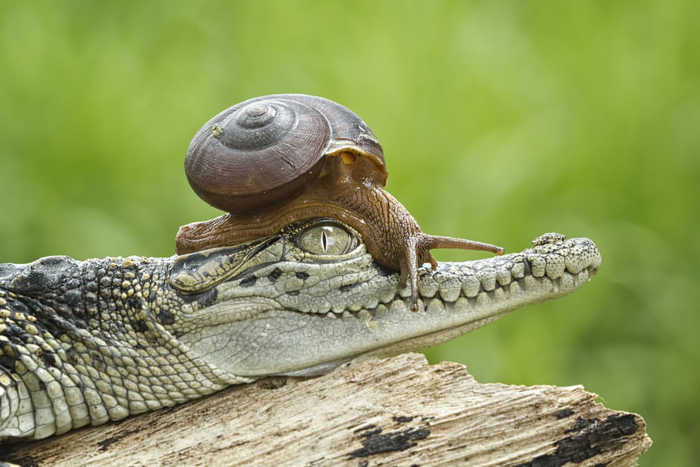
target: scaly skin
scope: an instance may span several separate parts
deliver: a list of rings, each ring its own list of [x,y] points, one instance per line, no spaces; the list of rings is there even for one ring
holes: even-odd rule
[[[600,254],[589,239],[567,239],[553,233],[539,238],[536,245],[519,253],[462,263],[441,263],[437,270],[420,268],[418,312],[409,310],[410,289],[399,287],[399,276],[374,262],[355,231],[330,220],[312,220],[288,228],[276,236],[237,246],[166,258],[111,258],[77,261],[67,257],[45,257],[27,265],[0,264],[0,440],[16,438],[40,439],[89,424],[95,425],[198,398],[233,384],[247,383],[268,375],[315,375],[324,373],[355,357],[376,355],[385,356],[433,345],[473,330],[521,306],[565,295],[587,282],[600,265]],[[340,245],[336,255],[322,250]]]

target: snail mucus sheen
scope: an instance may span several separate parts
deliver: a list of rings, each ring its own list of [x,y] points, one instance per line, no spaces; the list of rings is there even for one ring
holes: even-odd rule
[[[300,220],[319,217],[336,218],[357,230],[375,261],[385,267],[399,272],[402,286],[410,281],[412,309],[417,308],[417,268],[424,263],[437,264],[429,250],[439,248],[484,250],[502,254],[504,249],[493,245],[464,239],[424,234],[408,210],[385,189],[387,173],[382,147],[365,122],[347,108],[325,98],[296,94],[281,94],[253,98],[224,110],[206,123],[193,138],[186,155],[185,168],[190,185],[203,200],[228,214],[203,222],[196,222],[180,227],[176,239],[176,252],[182,254],[249,241],[278,233],[283,227]]]

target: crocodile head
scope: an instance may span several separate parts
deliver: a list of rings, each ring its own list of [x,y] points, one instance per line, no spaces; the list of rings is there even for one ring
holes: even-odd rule
[[[410,289],[399,287],[399,275],[373,262],[357,232],[345,225],[331,219],[315,219],[290,226],[276,236],[233,247],[218,248],[176,257],[169,270],[168,281],[184,304],[178,308],[169,330],[197,356],[216,368],[239,377],[257,377],[277,374],[306,376],[323,373],[357,356],[389,355],[437,344],[478,328],[519,307],[564,295],[586,283],[597,270],[602,258],[594,243],[586,238],[566,239],[560,234],[546,234],[533,241],[533,247],[518,253],[467,262],[442,262],[434,272],[427,264],[420,270],[418,311],[409,308]]]

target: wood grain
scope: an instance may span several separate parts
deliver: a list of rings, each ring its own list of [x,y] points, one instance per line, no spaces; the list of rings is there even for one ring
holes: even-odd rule
[[[578,386],[569,387],[480,384],[458,363],[446,362],[430,366],[421,354],[405,354],[388,359],[355,361],[327,375],[313,379],[271,378],[249,385],[233,387],[212,396],[177,407],[145,414],[122,422],[81,430],[47,440],[0,447],[1,459],[23,465],[294,465],[318,466],[429,465],[561,465],[571,462],[587,465],[634,465],[638,457],[652,445],[641,416],[608,409],[595,402],[597,396]]]

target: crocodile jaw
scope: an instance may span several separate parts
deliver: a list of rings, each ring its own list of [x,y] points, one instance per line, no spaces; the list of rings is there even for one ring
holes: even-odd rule
[[[371,355],[385,356],[438,344],[480,327],[515,309],[568,294],[588,281],[601,263],[600,253],[592,241],[584,238],[563,240],[553,236],[520,253],[461,263],[442,263],[436,271],[422,271],[419,287],[420,299],[418,311],[410,311],[408,304],[408,290],[398,290],[396,276],[376,278],[385,298],[354,311],[313,313],[296,310],[273,298],[238,298],[217,305],[219,318],[216,322],[180,337],[181,341],[212,366],[240,377],[259,377],[276,374],[299,375],[313,375],[326,372],[353,358]],[[220,316],[236,316],[229,320]]]

